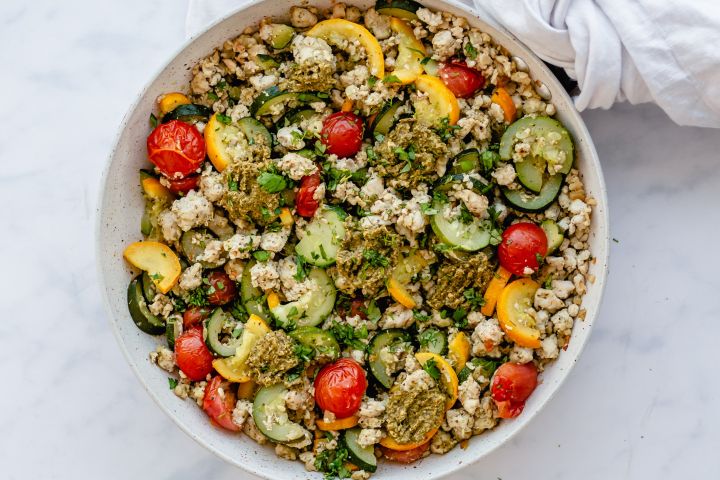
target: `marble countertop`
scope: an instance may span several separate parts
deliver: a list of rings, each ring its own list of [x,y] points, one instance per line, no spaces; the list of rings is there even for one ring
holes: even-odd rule
[[[91,0],[37,1],[5,0],[0,4],[0,54],[3,113],[0,117],[0,226],[0,251],[4,252],[1,286],[0,357],[5,385],[0,401],[0,477],[7,479],[250,478],[247,474],[222,462],[182,433],[151,400],[132,373],[115,342],[99,297],[94,260],[94,216],[101,172],[122,116],[138,91],[183,40],[186,0],[96,2]],[[586,351],[553,401],[512,441],[451,479],[509,480],[542,479],[622,479],[720,478],[720,413],[720,391],[715,358],[720,337],[720,257],[717,252],[720,235],[720,132],[674,126],[657,107],[620,105],[610,110],[583,113],[603,163],[609,192],[612,236],[610,273],[602,309]]]

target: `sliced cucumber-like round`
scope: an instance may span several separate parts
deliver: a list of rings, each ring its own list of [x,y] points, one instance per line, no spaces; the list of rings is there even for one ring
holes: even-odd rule
[[[499,154],[502,159],[507,160],[512,158],[515,145],[519,140],[515,135],[529,128],[529,136],[537,139],[529,145],[531,154],[545,159],[551,167],[559,165],[559,170],[550,169],[550,173],[555,172],[567,174],[572,167],[574,159],[574,146],[570,134],[559,121],[546,116],[524,117],[516,121],[505,130],[500,142]]]
[[[221,357],[229,357],[235,355],[237,349],[242,343],[241,336],[233,338],[231,337],[229,341],[223,342],[221,338],[225,324],[232,319],[218,307],[204,323],[204,331],[205,343],[212,352]]]
[[[176,119],[184,122],[193,124],[201,121],[203,122],[207,122],[209,118],[213,113],[212,109],[202,105],[194,104],[184,104],[178,106],[174,109],[164,115],[162,119],[162,123],[166,123]]]
[[[536,212],[544,209],[556,199],[561,189],[563,182],[563,174],[557,174],[550,177],[544,182],[540,192],[536,194],[523,190],[512,190],[506,187],[502,188],[503,197],[517,210],[528,212]]]
[[[305,429],[300,425],[289,420],[285,404],[285,396],[288,390],[281,384],[261,388],[257,393],[254,400],[252,417],[258,429],[267,437],[273,441],[281,443],[291,443],[301,439],[306,435]]]
[[[127,294],[128,306],[131,317],[138,328],[144,332],[149,334],[156,335],[162,334],[165,330],[165,324],[162,320],[151,313],[148,307],[147,302],[144,296],[140,276],[138,276],[131,281],[129,285]]]
[[[171,350],[175,350],[174,349],[175,340],[182,334],[183,324],[182,318],[177,316],[170,316],[166,323],[166,338],[168,346]]]
[[[285,121],[278,122],[278,126],[289,125],[293,125],[300,124],[303,120],[307,120],[318,114],[315,110],[308,108],[299,108],[285,114]]]
[[[546,219],[540,225],[542,229],[545,233],[548,241],[548,254],[550,254],[559,248],[562,243],[564,239],[564,234],[560,229],[556,222],[550,219]]]
[[[440,330],[435,328],[429,328],[418,334],[417,338],[420,345],[419,351],[424,352],[431,352],[440,355],[444,355],[448,349],[448,341],[447,334]]]
[[[516,163],[515,167],[518,179],[523,186],[536,193],[540,192],[545,178],[546,163],[543,158],[535,156],[529,156],[521,161]]]
[[[339,358],[340,352],[340,348],[338,343],[334,336],[331,332],[311,326],[301,327],[290,333],[292,338],[302,345],[310,347],[314,349],[316,357],[324,357],[334,359]]]
[[[142,285],[143,294],[147,302],[153,303],[154,299],[157,294],[157,289],[148,272],[147,271],[143,271],[142,277],[141,281]]]
[[[243,304],[248,314],[254,314],[258,316],[266,322],[269,321],[269,314],[267,309],[263,292],[259,289],[253,286],[251,280],[251,268],[256,264],[255,260],[250,260],[245,266],[241,277],[240,286],[240,293]]]
[[[445,217],[445,205],[436,203],[434,207],[438,213],[432,216],[430,220],[431,226],[434,232],[440,239],[445,244],[467,251],[474,251],[479,250],[485,247],[490,243],[491,235],[485,224],[476,218],[473,218],[469,223],[465,223],[458,218],[451,220]]]
[[[251,116],[256,117],[271,114],[274,106],[281,104],[284,105],[290,102],[304,103],[325,102],[327,99],[327,95],[319,93],[312,93],[308,92],[298,93],[282,91],[276,86],[272,86],[262,92],[256,97],[251,105],[250,110]]]
[[[418,19],[416,12],[422,5],[412,0],[377,0],[375,7],[376,11],[381,14],[410,20],[414,20]]]
[[[256,57],[255,63],[259,65],[263,70],[268,70],[279,67],[280,63],[276,59],[271,56],[263,54],[258,54]]]
[[[388,361],[383,352],[386,347],[402,349],[404,344],[409,344],[411,338],[409,334],[403,330],[399,329],[388,329],[377,334],[370,342],[368,351],[369,353],[368,362],[371,372],[378,382],[386,388],[390,388],[393,384],[394,378],[389,372],[388,365]]]
[[[296,327],[316,326],[322,322],[331,312],[334,306],[336,295],[336,289],[333,282],[324,270],[314,267],[308,274],[308,278],[314,281],[316,285],[314,289],[305,293],[296,301],[278,305],[270,309],[270,312],[278,324],[283,328],[291,330]]]
[[[381,108],[380,112],[376,115],[368,129],[368,133],[374,138],[378,135],[387,135],[397,121],[396,115],[397,111],[403,104],[403,102],[396,100],[387,103]]]
[[[268,35],[269,43],[273,48],[278,50],[287,47],[290,43],[294,36],[295,32],[294,28],[288,25],[282,24],[271,24],[263,27],[270,30]]]
[[[191,264],[200,263],[206,268],[215,268],[222,264],[198,259],[204,252],[206,247],[209,242],[217,239],[205,229],[192,229],[183,233],[180,242],[183,253]]]
[[[358,441],[361,430],[360,428],[353,428],[344,431],[344,438],[348,451],[349,460],[360,469],[371,473],[376,471],[377,467],[377,459],[374,454],[374,446],[362,447]]]
[[[305,235],[298,243],[294,250],[300,255],[309,263],[315,266],[322,267],[326,267],[335,263],[337,255],[338,248],[345,236],[345,228],[344,223],[345,213],[337,208],[325,207],[315,215],[308,225],[305,231]]]
[[[484,195],[491,191],[494,186],[478,175],[467,176],[467,174],[457,173],[452,173],[444,176],[436,183],[435,190],[442,191],[448,191],[457,183],[464,183],[469,180],[472,185],[472,190],[479,194]]]
[[[247,139],[249,144],[252,145],[256,143],[261,143],[268,146],[272,146],[272,136],[264,125],[254,118],[250,117],[241,118],[237,123],[238,127],[243,133]]]
[[[455,174],[461,174],[468,173],[479,170],[481,165],[480,158],[480,154],[478,148],[471,148],[463,151],[458,154],[453,161],[450,173]]]

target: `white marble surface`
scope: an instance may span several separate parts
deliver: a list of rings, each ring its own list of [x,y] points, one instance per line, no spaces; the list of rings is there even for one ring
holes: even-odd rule
[[[0,402],[0,479],[250,478],[240,470],[227,465],[184,435],[154,404],[124,362],[100,303],[94,264],[93,226],[100,174],[122,115],[138,90],[183,40],[185,1],[3,0],[0,4],[0,50],[2,105],[0,120],[0,251],[4,252],[0,280],[0,362],[4,384]],[[603,162],[609,191],[613,243],[609,281],[600,318],[583,356],[552,403],[511,442],[452,479],[629,479],[720,478],[720,386],[716,360],[720,338],[720,246],[720,132],[674,126],[656,107],[622,105],[611,110],[584,113]]]

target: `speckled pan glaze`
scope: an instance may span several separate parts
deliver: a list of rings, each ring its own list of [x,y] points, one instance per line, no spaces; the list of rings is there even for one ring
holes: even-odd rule
[[[279,459],[271,448],[261,446],[246,436],[228,433],[212,426],[203,412],[192,401],[180,401],[168,387],[167,374],[149,362],[148,357],[158,340],[138,330],[131,320],[126,305],[126,289],[133,272],[122,258],[123,248],[129,243],[140,239],[139,223],[143,210],[143,198],[137,186],[137,170],[147,166],[145,141],[148,133],[148,119],[158,95],[165,92],[185,89],[194,63],[224,41],[237,35],[246,27],[266,16],[286,19],[290,6],[302,2],[278,0],[255,0],[216,23],[184,45],[169,62],[143,90],[121,124],[117,140],[106,166],[97,215],[97,259],[105,305],[118,341],[129,363],[148,392],[158,404],[187,434],[223,459],[252,473],[269,479],[306,480],[309,475],[301,463]],[[495,41],[526,62],[533,78],[542,82],[548,87],[561,120],[574,136],[577,155],[577,164],[583,176],[586,191],[599,201],[593,209],[590,249],[597,261],[590,270],[597,280],[589,285],[582,305],[588,312],[586,319],[575,323],[569,347],[541,375],[541,383],[529,400],[522,415],[472,439],[467,449],[457,448],[442,456],[433,455],[410,466],[401,466],[382,462],[373,478],[400,480],[412,475],[415,480],[427,480],[444,476],[479,460],[516,434],[537,414],[556,392],[576,362],[588,338],[600,304],[607,275],[609,236],[606,190],[597,154],[583,121],[559,83],[541,61],[508,33],[499,30],[473,14],[468,7],[453,1],[421,0],[425,6],[434,10],[444,10],[467,18],[470,24],[489,33]],[[349,0],[345,3],[367,8],[375,2]],[[324,8],[330,5],[330,1],[312,1],[314,5]]]

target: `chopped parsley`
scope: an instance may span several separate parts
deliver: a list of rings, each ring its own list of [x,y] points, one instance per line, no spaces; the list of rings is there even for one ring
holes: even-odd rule
[[[469,304],[471,309],[476,309],[483,306],[485,302],[483,296],[480,292],[474,288],[471,288],[464,290],[463,295],[465,299]]]
[[[367,82],[367,83],[370,88],[374,87],[378,80],[378,78],[374,76],[370,76]]]
[[[535,256],[536,260],[539,266],[541,264],[544,258],[540,253],[536,253]]]
[[[376,322],[381,319],[381,313],[379,307],[376,305],[375,300],[371,300],[367,307],[365,312],[369,321]]]
[[[425,362],[422,366],[423,370],[425,370],[434,380],[439,381],[440,379],[440,371],[434,359],[431,358]]]
[[[226,125],[232,124],[232,120],[230,116],[218,113],[216,116],[217,120],[222,123]]]
[[[388,75],[383,78],[383,83],[402,83],[400,79],[395,75]]]
[[[440,122],[437,128],[436,126],[436,131],[443,141],[449,140],[453,135],[454,131],[461,128],[457,125],[450,125],[449,117],[443,117]]]
[[[158,120],[156,116],[152,113],[151,113],[149,117],[149,121],[150,125],[152,128],[156,128],[158,125]]]
[[[172,377],[168,377],[168,378],[169,389],[171,390],[175,389],[178,384],[178,380]]]
[[[420,206],[421,211],[424,215],[428,215],[429,216],[434,215],[438,213],[438,210],[432,207],[431,203],[421,203]]]
[[[306,266],[306,262],[305,258],[301,255],[296,255],[295,258],[296,268],[296,272],[293,276],[294,280],[300,281],[304,280],[307,276]]]
[[[455,327],[461,329],[467,327],[468,323],[466,310],[463,308],[458,308],[453,312],[452,317]]]
[[[351,472],[346,466],[346,462],[348,458],[348,451],[346,446],[343,441],[338,441],[337,448],[330,450],[324,450],[317,455],[314,464],[316,470],[325,474],[325,480],[331,480],[337,478],[346,478],[350,477]]]
[[[480,156],[483,168],[485,172],[489,172],[493,170],[494,166],[499,163],[501,159],[497,151],[489,150],[489,149],[482,152]]]
[[[364,350],[366,346],[362,340],[367,339],[368,335],[368,331],[366,325],[356,329],[347,324],[342,324],[336,321],[331,324],[330,330],[341,345],[351,347],[358,350]]]
[[[389,266],[389,259],[377,251],[372,249],[364,249],[362,255],[365,260],[367,265],[374,267],[380,267],[384,268]]]
[[[288,186],[288,182],[284,176],[276,173],[268,172],[263,172],[257,177],[257,181],[260,186],[264,190],[269,193],[277,193],[287,188]]]
[[[311,346],[299,344],[295,344],[293,348],[293,352],[298,358],[304,362],[310,362],[314,358],[315,354],[315,350]]]
[[[249,316],[247,311],[244,306],[242,301],[238,297],[233,303],[230,309],[230,314],[237,320],[241,322],[245,322]]]
[[[207,295],[208,295],[204,287],[201,286],[189,292],[186,302],[187,300],[188,305],[201,307],[208,305]]]
[[[415,320],[422,323],[427,322],[430,318],[430,317],[426,312],[418,310],[414,310],[413,312],[413,316]]]
[[[218,95],[213,92],[208,92],[207,94],[207,98],[212,101],[214,102],[218,100],[220,100],[219,99]],[[220,114],[219,116],[218,114],[218,120],[219,118]]]
[[[424,66],[425,65],[429,63],[432,60],[431,57],[425,57],[421,60],[420,64]]]
[[[469,42],[465,45],[464,49],[465,55],[467,58],[474,59],[477,57],[478,52],[476,48]]]
[[[469,224],[473,223],[474,219],[474,217],[465,204],[466,203],[461,203],[460,207],[460,211],[459,220],[464,224]]]

